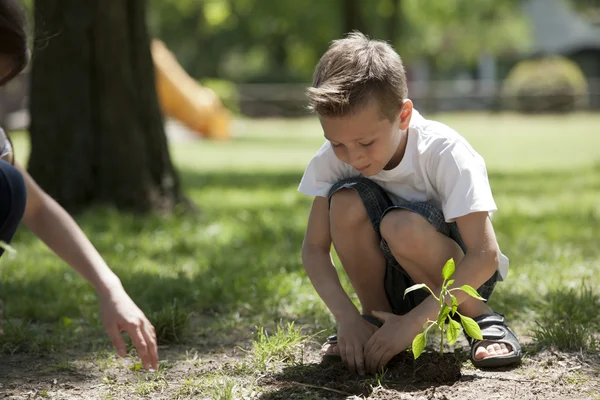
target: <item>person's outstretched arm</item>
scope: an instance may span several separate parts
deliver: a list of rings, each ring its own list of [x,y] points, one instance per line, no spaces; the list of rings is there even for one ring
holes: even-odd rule
[[[41,189],[24,168],[15,163],[15,167],[23,174],[27,189],[27,202],[22,222],[33,232],[55,253],[93,285],[100,298],[101,319],[110,338],[118,354],[123,358],[126,354],[126,346],[121,334],[123,330],[130,336],[138,352],[144,368],[158,368],[158,359],[155,330],[153,326],[124,290],[120,280],[112,271],[75,221],[60,205]]]

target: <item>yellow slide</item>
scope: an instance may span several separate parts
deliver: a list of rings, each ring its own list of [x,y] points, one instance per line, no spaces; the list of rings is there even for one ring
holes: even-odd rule
[[[178,62],[171,51],[159,39],[153,39],[151,49],[155,70],[157,95],[164,114],[181,122],[201,137],[218,140],[225,140],[230,138],[229,126],[231,119],[231,113],[224,106],[213,90],[202,86],[187,74]]]

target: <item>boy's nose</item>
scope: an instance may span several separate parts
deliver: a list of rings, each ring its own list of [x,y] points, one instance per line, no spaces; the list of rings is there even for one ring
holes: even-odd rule
[[[348,164],[349,164],[354,167],[359,167],[363,166],[365,158],[364,154],[362,152],[358,151],[349,151],[348,154]]]

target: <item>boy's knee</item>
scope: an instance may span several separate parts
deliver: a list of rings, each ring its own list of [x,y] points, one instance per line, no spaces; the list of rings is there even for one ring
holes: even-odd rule
[[[330,219],[332,228],[351,229],[365,223],[370,223],[368,217],[365,207],[358,193],[352,189],[342,189],[333,194],[330,201]]]
[[[380,230],[382,238],[386,241],[390,249],[396,254],[411,254],[421,251],[426,244],[427,240],[427,235],[433,228],[429,222],[422,216],[412,211],[399,209],[401,210],[393,210],[387,213],[381,221]]]

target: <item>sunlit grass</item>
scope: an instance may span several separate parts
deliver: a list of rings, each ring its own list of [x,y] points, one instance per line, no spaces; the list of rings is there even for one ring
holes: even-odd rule
[[[280,320],[297,321],[315,332],[333,330],[333,321],[303,271],[299,252],[311,200],[296,191],[304,166],[322,143],[322,133],[316,119],[293,120],[238,121],[235,138],[228,144],[202,141],[171,143],[172,156],[181,174],[185,191],[202,209],[199,215],[142,218],[108,209],[93,209],[76,218],[112,268],[117,272],[131,296],[155,323],[162,343],[193,342],[195,335],[226,335],[230,329],[268,325]],[[597,133],[600,117],[588,114],[565,117],[541,117],[462,115],[439,115],[439,119],[447,122],[468,138],[487,161],[491,183],[499,209],[493,220],[502,250],[512,260],[508,281],[498,285],[490,304],[513,321],[519,334],[532,334],[537,322],[551,329],[561,316],[546,312],[552,299],[560,295],[566,301],[579,301],[577,289],[584,282],[598,296],[600,256],[600,137]],[[23,227],[12,242],[18,253],[16,258],[0,260],[0,293],[5,302],[6,334],[0,338],[0,351],[47,353],[61,347],[108,348],[110,344],[99,321],[97,297],[89,285],[55,256]],[[24,135],[13,136],[18,159],[25,164],[29,145]],[[215,323],[195,325],[199,315]],[[597,332],[599,328],[583,319],[578,322]],[[63,316],[73,322],[67,327]],[[344,286],[349,286],[342,274]]]

